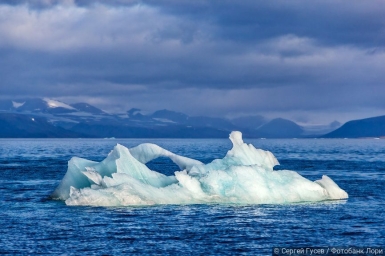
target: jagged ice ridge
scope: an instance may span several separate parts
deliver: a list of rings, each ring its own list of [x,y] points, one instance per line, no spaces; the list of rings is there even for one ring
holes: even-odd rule
[[[330,200],[348,198],[348,194],[343,190],[331,179],[325,175],[319,180],[313,182],[303,177],[296,172],[287,170],[276,171],[272,168],[279,163],[271,152],[257,149],[253,145],[244,143],[240,132],[234,131],[230,135],[233,146],[223,159],[217,159],[208,164],[204,164],[196,160],[177,155],[154,144],[142,144],[130,149],[118,144],[101,163],[74,157],[69,161],[67,172],[59,185],[53,193],[52,198],[64,200],[67,205],[118,206],[165,204],[197,204],[220,203],[255,204],[273,204]],[[166,176],[150,169],[144,164],[159,157],[167,157],[180,167],[180,171],[176,171],[174,176]]]

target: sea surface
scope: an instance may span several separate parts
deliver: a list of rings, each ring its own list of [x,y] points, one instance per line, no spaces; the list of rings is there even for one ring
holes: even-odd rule
[[[243,139],[257,148],[271,151],[281,163],[275,170],[291,169],[311,180],[320,179],[323,174],[327,175],[349,194],[349,199],[345,200],[277,205],[160,205],[141,207],[93,207],[67,206],[63,201],[50,200],[50,195],[59,183],[67,169],[67,162],[73,155],[101,162],[117,143],[130,147],[146,142],[154,143],[177,154],[208,163],[217,158],[222,158],[231,147],[230,141],[226,139],[18,139],[0,139],[0,254],[13,254],[113,255],[130,254],[151,255],[271,255],[273,247],[315,247],[332,246],[347,247],[351,246],[380,247],[385,245],[385,140],[365,139],[265,139]],[[148,163],[149,168],[170,175],[178,168],[167,159],[161,158]]]

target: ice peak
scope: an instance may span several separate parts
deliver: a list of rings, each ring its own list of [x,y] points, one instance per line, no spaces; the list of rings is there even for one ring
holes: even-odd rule
[[[233,131],[231,132],[229,137],[234,146],[237,145],[241,145],[243,144],[242,133],[238,131]]]

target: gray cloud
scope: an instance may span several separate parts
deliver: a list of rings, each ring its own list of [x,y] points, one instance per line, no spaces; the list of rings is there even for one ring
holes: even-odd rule
[[[167,108],[194,114],[229,115],[258,113],[268,115],[294,116],[298,113],[310,114],[360,112],[364,109],[368,115],[384,110],[385,80],[384,68],[385,58],[385,20],[378,6],[383,5],[382,1],[361,2],[323,1],[197,1],[191,2],[171,1],[49,1],[20,1],[4,1],[0,5],[0,96],[9,98],[32,96],[56,97],[70,101],[85,100],[111,110],[125,110],[133,106],[151,110]]]

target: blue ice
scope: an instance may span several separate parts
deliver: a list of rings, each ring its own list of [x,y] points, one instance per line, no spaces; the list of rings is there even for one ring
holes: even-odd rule
[[[233,145],[224,158],[215,160],[208,164],[204,164],[199,161],[175,154],[154,144],[142,144],[130,149],[118,144],[102,162],[95,162],[80,158],[74,157],[68,162],[68,169],[60,184],[52,194],[52,198],[64,200],[67,205],[116,206],[167,204],[206,204],[213,203],[258,204],[276,204],[302,202],[310,202],[348,198],[348,194],[343,190],[331,179],[324,174],[320,180],[310,181],[294,171],[286,170],[277,171],[272,168],[280,163],[271,152],[257,149],[253,145],[244,143],[240,132],[235,131],[230,134],[230,139]],[[151,170],[144,164],[159,157],[169,157],[181,170],[175,172],[173,176],[167,176]]]

